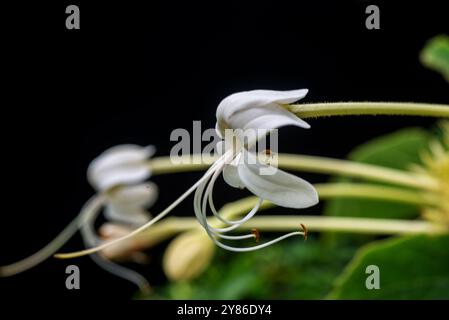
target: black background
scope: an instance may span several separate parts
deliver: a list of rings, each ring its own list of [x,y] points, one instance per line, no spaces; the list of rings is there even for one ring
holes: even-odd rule
[[[427,39],[448,30],[447,13],[442,2],[430,1],[412,3],[408,1],[358,1],[230,1],[201,3],[197,2],[148,1],[146,5],[132,1],[22,4],[2,7],[2,86],[3,200],[1,230],[1,264],[12,262],[31,254],[51,240],[75,215],[93,191],[86,181],[85,172],[90,161],[106,148],[120,143],[155,144],[159,155],[167,155],[174,143],[169,140],[171,130],[182,127],[191,131],[193,120],[201,120],[204,128],[214,127],[216,105],[229,93],[253,89],[310,89],[305,102],[340,101],[405,101],[449,103],[448,86],[441,76],[421,65],[417,56]],[[129,298],[135,290],[133,285],[112,276],[92,263],[88,257],[71,261],[58,261],[51,259],[26,273],[0,280],[0,292],[11,298],[80,298],[92,299]],[[312,129],[285,128],[281,130],[281,151],[337,157],[344,157],[354,146],[375,136],[409,126],[430,126],[434,120],[411,117],[354,117],[311,120]],[[199,177],[198,173],[160,177],[152,179],[160,186],[161,197],[152,211],[157,212],[174,200]],[[65,290],[65,266],[71,262],[81,268],[81,291]],[[159,267],[163,247],[154,251],[154,264],[140,269],[156,286],[165,279]],[[81,30],[65,29],[65,9],[68,4],[78,4],[81,12]],[[380,7],[381,30],[365,29],[365,7],[374,3]],[[64,247],[64,251],[80,249],[83,243],[77,236]],[[221,203],[236,196],[225,186],[217,197]],[[189,199],[173,214],[190,215],[192,203]],[[305,178],[318,182],[320,177],[304,174]]]

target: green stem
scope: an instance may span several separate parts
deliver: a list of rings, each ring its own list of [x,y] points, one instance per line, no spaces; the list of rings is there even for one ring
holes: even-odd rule
[[[208,157],[204,155],[200,154],[191,154],[193,155],[183,156],[179,162],[173,163],[170,157],[166,156],[156,157],[148,160],[148,165],[151,169],[152,175],[159,175],[175,173],[197,171],[201,171],[206,169],[219,157]]]
[[[440,198],[431,193],[418,192],[411,190],[407,190],[400,188],[387,186],[383,186],[371,184],[353,183],[326,183],[322,184],[316,184],[314,185],[321,199],[340,198],[358,198],[389,201],[424,206],[440,206]]]
[[[326,232],[326,231],[350,233],[387,235],[396,234],[431,234],[447,232],[444,227],[427,221],[413,220],[384,219],[370,218],[314,216],[264,216],[260,217],[255,217],[242,226],[246,229],[256,228],[260,231],[290,231],[293,229],[301,229],[300,224],[306,225],[309,231],[314,232]]]
[[[313,118],[331,116],[360,115],[395,115],[414,116],[437,117],[449,118],[449,105],[439,104],[417,103],[376,102],[338,102],[336,103],[321,103],[301,104],[285,105],[284,107],[301,118]]]
[[[431,177],[426,175],[378,166],[366,164],[345,160],[321,157],[290,154],[278,154],[278,166],[283,169],[316,173],[347,176],[388,183],[429,190],[436,190],[440,187],[438,181]],[[177,164],[173,164],[170,157],[160,157],[151,159],[148,163],[151,168],[154,175],[171,173],[203,170],[210,166],[215,158],[209,157],[203,159],[201,154],[195,154],[183,158],[182,163]]]
[[[322,157],[287,154],[280,154],[278,161],[279,167],[289,170],[302,171],[317,173],[322,173],[339,175],[357,178],[362,178],[374,181],[396,184],[405,186],[430,190],[434,190],[438,189],[439,185],[438,181],[431,177],[426,175],[373,165],[360,163],[347,160],[342,160]]]
[[[393,187],[359,183],[325,183],[314,185],[321,200],[336,198],[354,198],[396,202],[421,206],[427,206],[436,207],[440,206],[440,199],[431,193],[419,192],[411,190],[405,190]],[[234,218],[243,214],[252,209],[259,199],[255,195],[225,204],[219,212],[228,219]],[[258,210],[263,210],[275,207],[274,204],[268,201],[264,201]],[[211,223],[218,223],[217,219],[210,219]]]
[[[301,229],[301,224],[305,225],[309,232],[336,232],[362,234],[393,235],[394,234],[431,234],[446,233],[449,231],[444,226],[427,221],[417,220],[384,219],[370,218],[346,217],[310,216],[285,216],[274,215],[270,216],[257,216],[253,218],[240,227],[239,230],[250,230],[254,228],[260,231],[273,232],[289,232],[296,229]],[[144,249],[155,245],[179,233],[193,230],[204,231],[195,218],[187,217],[170,217],[157,224],[150,230],[144,232],[135,237],[133,246],[136,248]],[[109,258],[114,258],[114,256],[109,256]],[[156,233],[150,232],[156,230]]]

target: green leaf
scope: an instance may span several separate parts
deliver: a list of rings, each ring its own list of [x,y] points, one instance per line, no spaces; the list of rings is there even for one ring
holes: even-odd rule
[[[351,247],[343,247],[338,250],[327,248],[315,240],[310,239],[306,242],[292,239],[278,245],[266,248],[262,251],[258,251],[246,253],[230,254],[221,250],[206,272],[198,279],[189,283],[170,284],[165,290],[165,297],[173,299],[320,299],[326,296],[331,289],[335,278],[340,274],[344,267],[352,258],[355,248]]]
[[[360,249],[345,271],[336,282],[336,287],[328,297],[332,299],[449,299],[449,235],[432,236],[426,235],[396,238],[381,241],[369,244]],[[380,289],[367,290],[365,283],[367,278],[366,269],[370,265],[375,265],[379,267],[380,273]]]
[[[446,35],[439,35],[429,40],[421,52],[420,59],[423,65],[429,68],[441,73],[449,83],[449,37]]]
[[[358,147],[349,154],[348,158],[354,161],[382,166],[402,170],[407,170],[411,164],[420,164],[420,154],[427,146],[431,135],[422,129],[414,128],[409,128],[381,137],[375,139]],[[342,198],[338,198],[327,202],[324,212],[326,215],[339,216],[351,216],[385,218],[412,218],[417,216],[419,212],[418,208],[412,205],[386,201]],[[340,178],[336,181],[344,182],[353,181],[357,181],[356,179],[344,178]]]

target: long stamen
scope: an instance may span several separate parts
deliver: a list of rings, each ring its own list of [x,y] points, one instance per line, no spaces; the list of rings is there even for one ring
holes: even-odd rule
[[[93,261],[102,268],[112,274],[128,281],[135,284],[140,290],[144,294],[150,294],[150,285],[146,279],[142,275],[135,271],[115,263],[109,260],[103,256],[97,253],[90,255],[90,256]],[[86,247],[91,247],[97,245],[102,241],[96,236],[94,229],[94,224],[95,220],[98,215],[99,211],[98,210],[97,214],[90,216],[86,222],[81,229],[81,233]]]
[[[252,233],[254,237],[256,242],[259,242],[260,238],[260,234],[258,230],[259,229],[254,228],[251,230],[251,234]]]
[[[250,212],[252,214],[247,214],[242,218],[238,220],[228,220],[222,217],[216,209],[213,199],[213,189],[216,178],[214,181],[215,174],[214,176],[209,184],[208,190],[206,190],[209,206],[215,217],[219,219],[222,222],[226,224],[237,225],[237,226],[231,229],[223,228],[227,231],[236,229],[239,226],[245,222],[252,218],[252,217],[258,210],[263,201],[263,199],[259,199],[258,203],[255,206]],[[210,186],[210,191],[209,189]]]
[[[94,262],[105,270],[114,275],[123,279],[127,280],[132,283],[136,285],[143,294],[149,294],[151,290],[150,284],[148,282],[142,275],[135,271],[122,266],[104,258],[97,253],[93,253],[95,254],[89,255]]]
[[[238,220],[229,220],[222,218],[224,219],[220,221],[233,225],[232,227],[220,229],[222,230],[226,229],[233,230],[250,219],[256,214],[264,200],[260,197],[258,201],[255,205],[244,217]],[[209,200],[210,207],[212,212],[214,212],[216,217],[220,215],[219,214],[214,205],[213,202],[211,194],[209,194]]]
[[[230,239],[234,240],[254,237],[258,242],[260,236],[257,230],[248,235],[238,236],[229,236],[218,233],[221,228],[214,228],[209,225],[207,219],[206,212],[208,200],[210,199],[210,195],[213,189],[214,178],[221,172],[223,164],[222,166],[216,168],[216,170],[212,177],[205,179],[195,192],[194,207],[195,214],[203,227],[204,227],[209,236],[217,246],[230,251],[239,252],[247,252],[261,249],[293,236],[301,235],[306,237],[307,233],[307,229],[302,225],[303,231],[292,232],[284,235],[265,243],[251,247],[235,247],[227,245],[217,240],[217,238]],[[260,205],[264,200],[260,198],[258,203],[250,212],[247,216],[252,216],[257,210]],[[221,229],[229,230],[230,228],[234,229],[240,225],[237,224],[230,227]],[[245,216],[242,223],[246,221]]]
[[[214,234],[218,235],[217,232],[228,232],[236,229],[242,224],[252,218],[258,210],[263,201],[261,198],[251,211],[241,219],[232,221],[224,218],[219,214],[215,207],[213,199],[213,190],[215,182],[218,177],[222,171],[223,167],[228,163],[225,161],[216,171],[212,177],[209,182],[205,181],[202,188],[197,189],[198,195],[203,194],[203,190],[206,184],[209,183],[204,194],[203,204],[201,212],[201,216],[203,217],[203,221],[207,224],[206,207],[205,201],[207,198],[210,207],[215,217],[225,224],[231,224],[232,226],[224,228],[214,228],[209,225],[209,229],[215,231]],[[237,239],[241,239],[238,236]],[[198,198],[196,198],[199,202]],[[235,155],[232,156],[235,157]],[[247,236],[250,237],[250,235]]]
[[[216,239],[220,237],[224,238],[233,236],[227,236],[223,237],[223,235],[213,233],[213,228],[209,226],[205,212],[207,202],[202,201],[201,197],[209,198],[208,194],[203,195],[203,192],[206,186],[210,179],[206,180],[205,180],[201,186],[197,189],[195,196],[194,203],[194,210],[196,215],[205,229],[209,236],[217,246],[230,251],[239,252],[245,252],[258,250],[266,247],[293,236],[300,235],[306,237],[307,233],[307,229],[303,225],[302,227],[304,231],[298,231],[289,233],[284,235],[265,243],[256,246],[250,247],[235,247],[224,244]],[[260,237],[257,233],[252,232],[252,234],[246,236],[256,238],[256,242]],[[260,199],[258,204],[260,205],[264,199]],[[233,228],[240,225],[234,225],[229,228]],[[254,208],[258,208],[257,204]],[[211,189],[209,187],[209,192]]]
[[[250,234],[234,236],[221,234],[224,232],[228,232],[236,229],[255,215],[263,201],[263,199],[259,199],[258,203],[253,208],[250,212],[241,219],[232,221],[224,218],[219,214],[215,207],[213,199],[213,191],[214,185],[218,177],[222,172],[224,167],[227,163],[226,158],[221,164],[216,166],[214,170],[214,174],[209,178],[204,180],[198,187],[195,193],[194,202],[194,211],[197,218],[200,223],[214,242],[221,246],[219,241],[215,238],[220,238],[230,240],[239,240],[251,238],[256,238],[257,242],[260,237],[258,233],[253,232]],[[207,205],[208,203],[215,217],[225,224],[231,224],[231,226],[223,228],[215,228],[209,225],[207,218]],[[227,249],[231,248],[238,249],[226,245],[222,245]],[[235,153],[230,156],[235,157]],[[283,239],[282,236],[279,240]]]
[[[214,235],[224,239],[231,240],[240,240],[252,238],[255,238],[254,234],[252,233],[248,234],[235,236],[231,236],[222,234],[214,234]]]
[[[265,243],[258,245],[250,247],[234,247],[226,245],[213,238],[213,240],[215,244],[224,249],[235,252],[246,252],[258,250],[266,247],[281,241],[287,238],[294,236],[304,236],[304,232],[300,231],[295,231],[297,232],[292,232],[284,235]]]
[[[218,165],[214,174],[210,180],[205,180],[197,189],[195,193],[194,204],[194,208],[195,214],[202,225],[206,230],[211,238],[213,234],[213,236],[225,239],[232,240],[238,240],[250,238],[254,237],[254,234],[249,234],[236,236],[224,235],[220,232],[227,232],[233,230],[237,228],[244,222],[250,219],[257,211],[259,207],[263,200],[259,201],[259,202],[247,215],[239,224],[236,224],[226,228],[215,228],[210,226],[207,220],[207,200],[211,198],[208,196],[212,193],[213,189],[213,185],[216,179],[221,172],[226,162],[224,162],[219,167]],[[204,192],[205,187],[206,191]]]
[[[12,264],[0,267],[0,276],[5,277],[17,274],[27,270],[37,265],[49,257],[63,246],[76,232],[80,226],[82,226],[89,217],[96,214],[100,209],[104,202],[104,197],[101,195],[96,195],[89,199],[86,203],[76,218],[70,222],[62,232],[42,249],[28,257]]]
[[[304,240],[307,240],[308,236],[308,231],[307,227],[303,224],[301,222],[300,226],[302,227],[304,234]]]

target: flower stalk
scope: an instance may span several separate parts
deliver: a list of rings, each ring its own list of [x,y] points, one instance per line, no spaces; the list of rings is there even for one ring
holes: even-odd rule
[[[449,230],[443,225],[421,220],[382,219],[374,218],[344,217],[314,216],[299,216],[271,215],[269,216],[257,216],[238,228],[239,231],[256,229],[261,232],[287,232],[299,227],[302,224],[306,225],[309,232],[334,232],[358,234],[389,235],[424,234],[436,234],[447,233]],[[199,232],[203,232],[196,219],[188,217],[170,217],[153,226],[152,230],[147,230],[136,236],[135,241],[138,241],[142,250],[156,245],[180,233],[196,230]],[[112,255],[107,257],[111,259],[115,259]]]
[[[392,115],[411,116],[434,117],[449,118],[449,105],[439,104],[400,102],[339,102],[335,103],[311,103],[284,105],[285,108],[296,115],[301,118],[313,118],[333,116],[373,115]]]
[[[338,175],[357,178],[361,178],[373,181],[388,183],[427,190],[436,190],[440,187],[438,181],[434,178],[428,175],[394,169],[351,161],[316,156],[289,154],[278,154],[278,166],[283,169],[323,174]],[[152,159],[147,162],[154,175],[205,170],[214,161],[215,157],[205,157],[200,154],[194,154],[186,157],[180,164],[173,164],[170,157],[157,157]]]
[[[296,226],[302,223],[305,224],[310,232],[328,232],[326,231],[364,234],[389,235],[408,234],[434,234],[448,232],[447,228],[427,221],[415,220],[384,219],[372,218],[358,218],[340,217],[318,216],[258,216],[248,222],[244,227],[248,229],[255,228],[261,231],[280,231],[291,230],[292,226]]]

